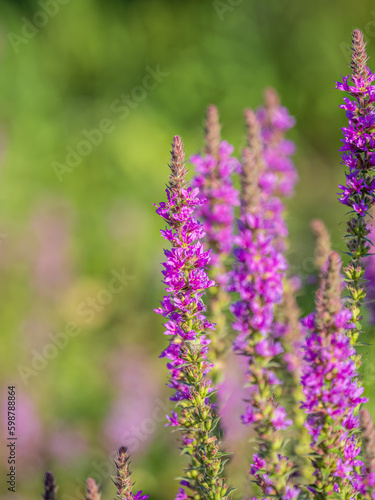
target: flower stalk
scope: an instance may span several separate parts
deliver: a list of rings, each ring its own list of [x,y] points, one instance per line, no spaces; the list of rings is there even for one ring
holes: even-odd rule
[[[343,306],[341,295],[341,261],[337,253],[332,252],[329,257],[326,268],[321,274],[320,285],[316,295],[316,311],[303,321],[309,333],[304,348],[304,363],[302,382],[305,399],[300,407],[307,413],[306,427],[312,439],[311,445],[312,453],[311,459],[315,470],[314,481],[309,488],[317,499],[322,500],[336,494],[345,499],[356,498],[360,491],[362,461],[357,458],[361,450],[358,435],[359,422],[358,413],[361,404],[368,400],[362,397],[363,389],[358,386],[356,367],[353,358],[355,352],[346,333],[353,327],[351,320],[351,311]]]
[[[101,499],[101,495],[99,491],[99,487],[96,483],[94,479],[90,478],[88,478],[86,484],[86,500],[99,500]]]
[[[234,148],[225,141],[221,141],[219,117],[217,107],[210,105],[207,110],[205,132],[205,154],[193,155],[190,160],[195,168],[196,174],[192,181],[192,188],[199,187],[199,197],[204,203],[197,208],[195,215],[203,225],[206,235],[204,239],[204,246],[205,250],[211,249],[211,256],[209,276],[219,286],[208,288],[207,295],[208,316],[216,328],[214,335],[210,335],[210,358],[213,364],[210,375],[215,385],[221,381],[225,364],[225,358],[231,348],[230,329],[227,318],[231,298],[226,290],[228,272],[234,243],[234,208],[239,205],[239,192],[233,187],[232,174],[240,172],[240,162],[232,156]]]
[[[117,456],[115,460],[116,474],[113,478],[113,482],[116,487],[118,500],[147,500],[150,496],[143,494],[141,490],[134,495],[132,491],[134,484],[131,479],[130,462],[130,456],[126,447],[125,446],[121,446],[118,451]]]
[[[57,487],[56,486],[54,477],[52,473],[47,471],[44,478],[44,493],[42,496],[44,500],[55,500],[56,496]]]
[[[300,491],[289,482],[294,467],[289,459],[281,454],[285,443],[280,432],[293,423],[287,417],[286,410],[277,402],[281,392],[281,382],[276,376],[273,370],[276,358],[283,350],[279,341],[275,341],[272,330],[275,306],[282,299],[282,282],[286,268],[286,260],[273,244],[273,226],[265,214],[269,213],[266,209],[268,201],[263,195],[260,183],[260,178],[264,171],[260,130],[259,123],[254,112],[246,109],[245,118],[248,129],[248,147],[243,150],[241,181],[241,218],[239,222],[239,234],[236,240],[237,246],[234,252],[236,260],[231,276],[229,290],[239,294],[240,299],[232,305],[232,311],[235,317],[233,328],[239,332],[234,344],[234,351],[248,358],[247,383],[249,394],[245,413],[242,418],[243,423],[253,426],[257,434],[257,443],[259,452],[254,455],[250,473],[264,495],[273,495],[280,498],[286,495],[296,499]]]
[[[208,374],[211,368],[211,363],[207,357],[209,340],[206,333],[215,327],[205,317],[205,308],[202,298],[207,289],[214,285],[205,271],[210,259],[210,251],[205,251],[201,240],[205,235],[203,225],[193,216],[196,208],[202,206],[203,201],[198,198],[198,188],[193,189],[187,185],[183,145],[180,137],[175,136],[172,145],[170,169],[171,173],[166,192],[168,201],[158,204],[156,212],[166,221],[168,227],[160,233],[171,245],[171,249],[165,251],[166,259],[163,274],[167,293],[156,312],[167,319],[165,334],[170,337],[169,346],[163,351],[162,356],[167,358],[170,378],[168,386],[175,391],[171,398],[176,404],[176,410],[168,418],[169,424],[182,433],[183,452],[190,459],[181,482],[182,488],[178,494],[179,498],[186,495],[184,488],[188,488],[195,499],[219,500],[227,498],[230,492],[223,476],[226,454],[220,450],[220,444],[215,434],[215,428],[219,421],[211,400],[213,390]]]
[[[340,202],[349,208],[351,216],[347,224],[346,240],[348,249],[349,263],[344,269],[349,296],[347,302],[352,315],[353,326],[348,333],[354,347],[361,332],[361,306],[366,296],[363,259],[369,254],[371,246],[368,236],[370,231],[366,218],[371,207],[374,203],[375,187],[374,175],[375,155],[372,151],[375,147],[375,117],[374,106],[375,96],[374,75],[367,66],[366,45],[363,40],[363,34],[358,30],[353,30],[352,47],[351,74],[343,78],[343,82],[337,82],[337,89],[347,92],[352,99],[344,98],[344,104],[339,107],[345,110],[349,125],[342,129],[344,136],[342,150],[343,163],[347,169],[346,176],[346,183],[340,186]],[[361,363],[359,355],[355,356],[357,368]]]

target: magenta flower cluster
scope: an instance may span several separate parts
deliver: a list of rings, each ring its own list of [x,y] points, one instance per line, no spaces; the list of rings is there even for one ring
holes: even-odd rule
[[[228,347],[227,315],[229,307],[234,319],[233,351],[246,361],[245,375],[246,404],[242,422],[254,429],[256,449],[249,468],[250,476],[263,500],[325,500],[329,498],[349,500],[375,500],[375,429],[369,413],[360,407],[368,401],[358,375],[361,358],[356,351],[357,339],[362,332],[362,307],[366,294],[364,257],[368,256],[371,245],[367,216],[375,201],[375,84],[375,76],[367,66],[367,57],[362,33],[356,29],[353,34],[351,74],[336,86],[350,95],[342,106],[350,124],[343,128],[343,162],[346,168],[346,183],[340,186],[340,202],[350,208],[346,235],[348,263],[343,271],[339,255],[332,251],[328,232],[320,220],[312,225],[318,240],[316,258],[320,273],[314,311],[301,321],[293,281],[289,275],[286,255],[288,231],[283,198],[293,195],[297,173],[291,158],[295,145],[284,137],[295,122],[272,89],[265,92],[265,105],[256,112],[246,110],[247,143],[240,162],[233,156],[234,148],[221,138],[218,110],[211,105],[207,112],[205,153],[191,157],[196,173],[189,187],[182,140],[176,135],[172,143],[169,180],[166,191],[166,200],[156,205],[156,211],[166,225],[160,232],[168,244],[162,271],[165,294],[156,312],[165,319],[164,331],[169,343],[160,355],[167,360],[168,382],[174,407],[168,416],[166,425],[179,433],[182,453],[187,460],[175,500],[227,500],[233,492],[224,476],[227,453],[221,441],[222,429],[217,410],[223,399],[214,397]],[[121,446],[115,459],[116,473],[114,477],[118,500],[148,500],[143,491],[133,492],[128,448]],[[55,500],[56,487],[52,473],[46,473],[43,500]],[[99,487],[93,479],[88,479],[86,500],[100,500]],[[237,207],[240,219],[234,224]],[[239,193],[235,187],[237,179],[241,187]]]
[[[170,377],[169,386],[174,392],[171,400],[176,402],[176,409],[168,418],[169,424],[181,431],[184,451],[190,458],[189,467],[180,485],[189,488],[193,495],[200,495],[208,500],[219,500],[227,496],[227,486],[222,477],[223,467],[221,459],[225,453],[220,451],[217,437],[212,433],[218,421],[213,403],[209,400],[212,392],[211,383],[207,376],[212,366],[207,358],[208,345],[207,330],[215,328],[205,317],[205,307],[202,297],[206,290],[215,283],[207,277],[206,269],[212,251],[205,251],[200,240],[205,236],[203,226],[195,217],[194,213],[197,207],[203,206],[204,201],[198,198],[198,188],[187,187],[184,154],[181,138],[175,136],[172,146],[171,173],[169,185],[166,191],[168,201],[159,204],[156,211],[169,226],[160,233],[171,245],[171,250],[165,250],[166,261],[163,272],[167,295],[165,295],[157,312],[166,318],[165,332],[170,338],[169,346],[163,351],[162,356],[167,358]],[[182,499],[186,497],[185,489],[181,488],[176,498]]]
[[[236,319],[233,327],[239,332],[234,345],[235,350],[246,352],[249,341],[249,332],[258,331],[263,336],[256,348],[256,352],[260,355],[271,357],[279,353],[281,348],[280,344],[275,344],[267,337],[273,324],[274,314],[274,306],[282,300],[282,280],[286,267],[286,262],[282,255],[272,245],[272,238],[268,234],[269,225],[262,215],[262,206],[259,206],[259,213],[253,214],[244,214],[238,224],[239,233],[235,240],[237,245],[234,251],[236,262],[234,269],[231,275],[231,282],[229,286],[229,291],[239,293],[241,299],[233,304],[232,311]]]
[[[374,203],[375,187],[375,180],[367,174],[375,165],[375,155],[372,151],[375,147],[375,139],[373,130],[375,125],[375,112],[372,104],[375,100],[375,86],[371,84],[375,79],[375,74],[366,69],[366,75],[349,75],[343,78],[343,82],[337,82],[337,88],[348,93],[354,100],[344,98],[345,103],[339,107],[345,110],[349,123],[348,127],[343,128],[344,139],[342,149],[343,153],[343,161],[349,171],[346,175],[346,184],[341,186],[340,201],[344,204],[363,217]],[[354,85],[349,84],[349,78],[352,78]]]
[[[257,117],[261,130],[261,134],[263,146],[263,157],[265,166],[264,170],[259,173],[259,185],[265,197],[268,197],[268,203],[265,208],[273,214],[272,218],[274,222],[273,226],[275,233],[279,240],[288,236],[288,230],[284,218],[284,212],[285,208],[280,198],[293,196],[295,185],[298,179],[297,171],[290,157],[295,153],[295,146],[293,142],[285,138],[285,133],[295,125],[295,119],[291,116],[286,108],[280,105],[276,92],[272,89],[266,89],[265,96],[266,105],[258,109],[257,113]],[[284,249],[282,243],[280,248]]]
[[[373,326],[375,323],[375,255],[373,249],[366,259],[366,266],[364,274],[364,277],[367,281],[367,292],[366,296],[367,300],[367,305],[369,312],[369,321]],[[372,219],[370,223],[370,231],[368,237],[371,242],[373,248],[375,245],[375,231],[374,220]]]
[[[198,241],[205,236],[202,224],[193,216],[195,208],[202,205],[202,201],[197,197],[198,189],[180,189],[176,194],[167,189],[168,203],[161,202],[156,211],[171,227],[161,231],[162,236],[172,244],[171,250],[165,250],[166,262],[162,265],[166,268],[163,272],[167,295],[162,300],[161,307],[154,311],[168,319],[165,325],[165,335],[171,335],[170,345],[163,351],[162,356],[168,359],[168,366],[171,376],[170,387],[174,389],[173,401],[190,400],[190,385],[182,375],[182,366],[187,363],[180,354],[184,344],[180,341],[195,341],[196,355],[205,360],[208,349],[208,342],[204,333],[208,329],[213,329],[213,325],[204,316],[205,307],[201,297],[205,290],[214,285],[213,281],[209,280],[205,269],[210,259],[210,251],[204,252],[202,243]],[[176,419],[172,416],[170,420],[172,425],[178,425]],[[205,372],[209,371],[209,363],[204,360]]]
[[[249,143],[258,153],[254,154],[248,149],[244,150],[241,178],[242,182],[242,196],[241,217],[238,223],[238,234],[235,238],[236,246],[234,250],[235,262],[230,277],[228,290],[239,294],[239,299],[232,304],[231,310],[235,317],[233,328],[239,332],[233,345],[234,351],[247,357],[248,367],[246,375],[248,390],[247,404],[242,419],[243,423],[254,426],[257,433],[259,446],[262,451],[261,455],[254,455],[251,473],[263,494],[282,496],[294,492],[296,498],[300,490],[289,489],[288,478],[293,467],[290,461],[279,458],[283,440],[274,436],[275,432],[282,431],[292,424],[283,405],[275,399],[276,388],[283,383],[275,373],[273,363],[283,351],[283,347],[275,335],[275,306],[281,303],[283,292],[283,281],[287,265],[276,241],[280,233],[279,225],[282,220],[279,210],[274,210],[274,206],[281,207],[281,201],[272,196],[273,190],[265,190],[260,181],[267,171],[262,160],[263,156],[263,145],[258,122],[254,114],[248,110],[246,116],[249,132]]]
[[[260,390],[261,387],[271,388],[282,383],[269,366],[271,360],[283,352],[282,344],[274,338],[274,319],[275,306],[281,302],[283,293],[283,280],[287,266],[286,260],[279,249],[276,240],[280,234],[287,235],[282,216],[282,203],[274,194],[276,183],[276,178],[263,162],[264,147],[258,121],[249,109],[245,115],[248,122],[250,141],[258,154],[250,154],[246,150],[243,155],[242,188],[242,203],[241,218],[238,224],[238,234],[235,238],[236,248],[234,249],[235,263],[230,278],[229,291],[239,294],[240,299],[232,304],[231,310],[235,318],[233,327],[238,333],[234,346],[235,351],[249,357],[249,367],[248,376],[250,387],[249,401],[242,419],[245,424],[266,421],[277,430],[284,429],[293,422],[287,418],[286,412],[282,405],[274,405],[270,400],[269,390]],[[268,183],[266,189],[263,181],[267,176],[274,179],[274,183]]]
[[[353,358],[355,351],[351,346],[345,331],[352,328],[350,311],[342,307],[339,294],[337,300],[332,299],[332,295],[323,295],[329,285],[327,275],[320,294],[317,297],[317,311],[306,318],[304,322],[308,335],[304,348],[305,352],[303,374],[301,381],[305,398],[301,407],[307,414],[306,426],[312,438],[311,447],[317,454],[315,461],[315,491],[323,491],[327,494],[338,493],[343,485],[351,484],[352,491],[359,492],[361,481],[359,469],[364,464],[358,457],[361,451],[360,444],[355,432],[359,429],[358,407],[368,400],[362,396],[363,388],[358,385],[356,366]],[[338,256],[332,255],[327,274],[332,270],[338,274],[340,269]],[[329,478],[324,477],[322,473],[324,468],[330,472]]]
[[[263,148],[262,152],[264,164],[264,169],[259,172],[259,186],[265,198],[263,212],[270,214],[268,218],[272,221],[267,228],[269,235],[273,237],[272,245],[283,254],[286,249],[286,239],[288,235],[288,229],[285,217],[285,209],[283,198],[292,197],[298,178],[297,170],[291,158],[295,151],[295,144],[284,136],[295,124],[295,120],[286,108],[280,104],[279,97],[274,89],[268,88],[265,92],[265,105],[257,110],[256,116],[259,123]],[[297,378],[300,374],[300,349],[303,338],[299,326],[291,323],[290,318],[277,318],[273,326],[273,336],[280,339],[284,351],[283,357],[290,373],[294,373]],[[290,281],[291,295],[298,289],[299,279],[297,276],[294,281]],[[286,301],[288,300],[287,293],[284,286],[283,293],[283,303],[282,308],[287,309]]]
[[[212,251],[210,265],[212,269],[218,268],[220,273],[221,267],[221,262],[231,255],[233,244],[234,207],[239,206],[239,192],[233,187],[232,177],[233,173],[240,173],[241,165],[237,158],[232,156],[234,147],[226,141],[222,141],[219,146],[217,159],[213,154],[197,155],[192,156],[190,160],[195,167],[196,175],[192,181],[192,186],[199,188],[199,198],[206,201],[198,207],[195,214],[197,218],[203,222],[206,234],[206,239]],[[215,273],[216,282],[221,286],[226,286],[227,274],[223,272],[219,274]]]

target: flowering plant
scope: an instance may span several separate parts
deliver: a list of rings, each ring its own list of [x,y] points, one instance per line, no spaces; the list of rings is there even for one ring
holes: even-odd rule
[[[215,399],[224,370],[228,346],[245,361],[243,380],[247,394],[241,419],[255,434],[254,445],[249,445],[249,473],[257,495],[264,499],[375,499],[375,432],[370,413],[363,406],[367,401],[358,372],[360,358],[356,352],[357,340],[362,331],[363,307],[366,295],[365,258],[371,254],[369,219],[375,200],[375,84],[375,76],[367,66],[366,48],[361,31],[355,30],[353,36],[351,74],[336,85],[338,89],[348,93],[341,108],[345,109],[348,126],[343,128],[342,160],[346,170],[346,182],[340,186],[339,201],[348,208],[346,264],[343,269],[339,255],[331,249],[329,234],[322,221],[313,220],[312,228],[316,238],[316,263],[319,273],[314,310],[302,319],[298,306],[299,277],[291,275],[288,266],[288,230],[285,198],[292,196],[298,175],[291,159],[295,146],[285,135],[295,122],[272,88],[265,91],[265,105],[255,111],[245,110],[246,144],[239,159],[234,156],[234,148],[221,137],[217,108],[210,105],[207,111],[204,152],[190,157],[196,173],[189,184],[182,139],[175,135],[172,143],[169,180],[165,200],[155,206],[165,225],[160,231],[167,245],[162,271],[165,294],[156,312],[164,318],[164,333],[169,340],[160,357],[166,359],[173,408],[166,418],[166,425],[179,433],[182,454],[187,458],[175,499],[218,500],[230,498],[235,488],[229,486],[226,466],[228,453],[224,449],[220,419],[220,398]],[[141,490],[133,494],[128,451],[122,445],[115,460],[116,472],[114,479],[118,500],[144,500],[148,498]],[[52,474],[46,473],[44,500],[54,500],[56,488]],[[92,478],[87,481],[87,500],[100,500],[99,487]]]

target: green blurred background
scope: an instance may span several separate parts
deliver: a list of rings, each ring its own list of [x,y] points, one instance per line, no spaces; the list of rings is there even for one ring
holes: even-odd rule
[[[372,1],[327,0],[198,1],[137,0],[129,1],[70,0],[0,1],[0,141],[1,145],[0,198],[0,369],[2,406],[5,410],[6,386],[16,384],[18,397],[18,463],[17,494],[8,493],[11,499],[38,498],[44,469],[53,469],[57,477],[60,498],[68,500],[83,498],[82,484],[89,474],[98,479],[107,499],[114,493],[109,477],[113,471],[110,458],[120,440],[127,441],[133,453],[134,480],[154,498],[173,498],[182,462],[169,429],[164,428],[167,400],[164,361],[157,358],[165,343],[160,318],[152,313],[163,293],[160,274],[163,242],[159,234],[161,223],[152,204],[164,199],[170,140],[175,133],[183,136],[188,156],[202,148],[202,126],[206,106],[212,102],[220,108],[224,137],[239,150],[243,144],[242,108],[261,105],[264,86],[273,85],[298,123],[290,135],[297,145],[295,160],[300,178],[295,197],[287,202],[291,241],[289,256],[293,273],[307,277],[312,271],[313,242],[308,223],[312,217],[321,217],[331,230],[334,248],[343,249],[345,210],[336,200],[337,185],[344,177],[337,150],[340,146],[340,127],[345,124],[340,92],[334,90],[335,81],[347,71],[351,29],[362,28],[369,43],[368,51],[375,68],[375,7]],[[236,444],[232,444],[242,458],[232,470],[243,494],[250,448]],[[372,348],[364,348],[363,376],[367,394],[375,390],[375,368],[371,367]],[[304,314],[311,311],[314,287],[308,286],[299,299]],[[5,497],[6,447],[1,440],[1,494]],[[68,148],[84,150],[74,167],[68,166]],[[116,294],[108,292],[114,273],[124,276]],[[84,149],[85,132],[96,142],[87,155]],[[77,335],[60,334],[73,322]],[[5,431],[4,410],[1,414],[1,439]],[[90,298],[100,297],[102,306],[90,304]],[[107,126],[102,138],[92,130]],[[68,167],[58,179],[56,171],[63,164]]]

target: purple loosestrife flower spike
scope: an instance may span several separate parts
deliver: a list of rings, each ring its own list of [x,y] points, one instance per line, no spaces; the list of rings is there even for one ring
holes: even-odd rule
[[[316,295],[316,312],[304,319],[304,324],[309,333],[304,348],[304,358],[305,362],[301,381],[305,398],[301,406],[307,414],[306,427],[311,436],[312,462],[315,470],[314,481],[310,488],[316,498],[321,499],[337,494],[342,498],[356,498],[362,487],[361,469],[363,462],[357,458],[361,451],[358,436],[359,420],[357,415],[361,404],[368,400],[362,397],[363,389],[358,386],[356,367],[353,358],[354,350],[345,332],[351,328],[351,312],[343,306],[341,296],[341,260],[337,253],[332,252],[329,257],[326,268],[321,274],[320,285]]]
[[[286,108],[281,106],[279,97],[276,91],[272,88],[267,88],[264,94],[265,106],[257,110],[257,115],[261,128],[261,132],[263,143],[263,151],[266,168],[265,177],[262,181],[266,191],[282,197],[289,197],[293,195],[295,185],[298,179],[297,171],[289,156],[294,155],[295,147],[293,142],[285,138],[285,133],[295,125],[295,119],[291,116]]]
[[[368,72],[367,64],[368,58],[366,51],[366,44],[363,39],[363,35],[360,30],[357,29],[353,31],[352,40],[352,46],[351,48],[352,52],[351,65],[350,65],[352,72],[353,76],[358,79],[363,78],[364,80],[367,78]]]
[[[300,407],[300,403],[303,398],[302,388],[300,383],[303,367],[303,357],[302,350],[305,337],[305,332],[300,320],[300,311],[296,299],[296,290],[293,285],[293,281],[284,278],[282,302],[278,306],[275,311],[275,323],[273,327],[273,336],[279,340],[284,352],[282,353],[283,357],[278,373],[283,382],[282,388],[283,390],[282,395],[278,398],[280,402],[285,403],[286,407],[290,413],[293,424],[293,439],[291,442],[291,448],[290,455],[295,463],[295,467],[294,476],[302,478],[304,483],[310,479],[311,475],[311,467],[307,458],[310,441],[308,433],[304,424],[305,420],[305,416],[303,411]]]
[[[315,262],[316,266],[319,271],[323,270],[327,264],[328,258],[331,253],[331,242],[329,233],[324,223],[319,219],[315,219],[311,221],[311,228],[315,237]]]
[[[234,344],[234,351],[248,357],[247,385],[249,389],[246,411],[242,417],[243,423],[254,426],[258,436],[259,454],[254,455],[250,471],[258,486],[265,495],[274,495],[280,497],[286,494],[293,465],[287,458],[281,455],[281,450],[284,444],[280,432],[292,423],[288,418],[285,409],[276,402],[280,392],[280,382],[271,368],[273,362],[282,351],[281,343],[273,339],[273,327],[275,305],[281,301],[282,293],[282,281],[285,270],[285,260],[272,244],[273,240],[273,226],[266,217],[265,206],[268,200],[264,198],[259,184],[259,180],[264,168],[259,124],[253,111],[246,109],[245,114],[249,147],[243,149],[243,161],[241,177],[241,218],[239,222],[239,233],[236,239],[237,246],[234,251],[236,260],[230,278],[229,291],[237,292],[241,298],[230,307],[236,319],[232,327],[239,332]],[[295,499],[299,492],[296,488],[293,494]]]
[[[257,110],[256,116],[260,129],[257,133],[261,135],[262,143],[262,150],[257,152],[258,157],[261,153],[264,168],[260,169],[258,182],[262,191],[262,197],[264,201],[264,210],[267,214],[267,225],[268,233],[276,250],[284,253],[287,246],[288,229],[285,220],[285,209],[282,199],[293,194],[295,184],[298,178],[296,169],[290,158],[294,151],[294,144],[285,138],[285,134],[295,123],[294,118],[290,116],[288,110],[280,104],[279,96],[273,88],[266,88],[264,95],[265,105]],[[301,359],[299,351],[303,339],[302,332],[298,319],[299,311],[294,297],[295,284],[284,276],[283,297],[282,302],[275,309],[274,335],[279,338],[284,351],[283,357],[288,373],[287,378],[289,382],[285,386],[289,398],[300,385],[300,371]],[[249,121],[249,114],[247,114],[248,136],[248,144],[253,149],[257,147],[250,129],[257,130]]]
[[[44,493],[42,496],[44,500],[55,500],[55,496],[57,489],[54,478],[53,474],[50,472],[46,472],[44,480]]]
[[[205,233],[204,246],[205,250],[211,249],[211,258],[209,276],[219,285],[208,290],[208,315],[210,319],[216,326],[215,334],[211,336],[210,352],[211,360],[214,365],[210,375],[216,385],[223,376],[224,361],[230,347],[228,336],[229,331],[225,311],[229,308],[230,300],[229,295],[226,290],[227,280],[228,262],[231,258],[234,241],[234,208],[239,205],[239,195],[232,182],[232,174],[240,171],[240,162],[232,154],[234,148],[225,141],[220,141],[220,127],[217,107],[210,105],[207,110],[205,133],[205,155],[192,155],[191,162],[195,166],[196,174],[192,181],[192,187],[200,190],[199,197],[204,203],[196,209],[196,217],[202,222]]]
[[[163,273],[167,293],[156,312],[167,318],[165,335],[170,336],[170,343],[161,356],[167,358],[170,378],[169,386],[175,392],[170,400],[175,401],[177,410],[167,417],[170,425],[182,432],[183,451],[190,459],[181,485],[189,488],[196,499],[219,500],[227,497],[229,492],[222,476],[224,464],[217,439],[213,431],[218,422],[213,406],[210,400],[212,390],[211,383],[207,376],[211,368],[211,364],[207,358],[208,347],[207,330],[215,328],[205,317],[205,308],[202,297],[206,290],[215,284],[208,277],[206,270],[210,257],[210,251],[205,251],[200,240],[205,236],[204,228],[194,216],[195,209],[204,203],[198,196],[198,190],[187,186],[183,147],[181,139],[177,136],[173,139],[170,183],[166,191],[168,200],[159,204],[156,211],[166,222],[169,227],[161,231],[162,236],[173,245],[170,250],[165,250],[166,260]],[[177,499],[186,495],[183,488],[178,492]]]
[[[261,132],[259,120],[253,110],[247,107],[244,112],[246,131],[247,146],[253,153],[256,159],[258,164],[261,162],[263,163],[263,146],[261,138]],[[260,165],[259,164],[259,168],[264,169],[264,164]]]
[[[369,238],[372,244],[371,251],[366,260],[365,264],[364,279],[367,280],[366,293],[366,304],[369,314],[368,320],[371,325],[375,325],[375,253],[374,249],[375,241],[375,207],[373,206],[370,211],[368,224],[370,229]]]
[[[101,495],[99,491],[99,488],[94,479],[90,478],[88,478],[86,484],[86,500],[99,500],[101,499]]]
[[[242,152],[242,162],[243,166],[240,177],[241,183],[241,212],[244,217],[246,213],[251,213],[255,210],[259,203],[260,196],[259,181],[258,163],[255,155],[251,149],[246,147]]]
[[[364,479],[363,484],[364,490],[362,493],[364,496],[367,492],[372,500],[375,498],[375,428],[371,417],[369,413],[366,409],[362,409],[360,413],[360,420],[364,447],[365,469]]]
[[[259,191],[261,195],[268,237],[272,238],[271,245],[283,256],[287,247],[288,229],[285,218],[284,198],[292,196],[298,177],[296,169],[290,157],[294,152],[295,148],[293,143],[285,137],[286,132],[295,125],[295,121],[286,108],[281,106],[279,96],[273,88],[267,88],[264,93],[265,105],[256,111],[256,119],[251,113],[247,112],[246,118],[248,130],[248,144],[256,153],[260,166],[258,176]],[[306,468],[308,464],[305,458],[309,440],[304,424],[304,415],[300,408],[302,393],[300,382],[302,363],[301,349],[304,338],[303,331],[299,319],[300,313],[295,296],[297,289],[297,280],[284,276],[282,298],[281,302],[275,306],[274,316],[272,328],[272,335],[281,345],[283,352],[279,360],[280,364],[277,374],[283,382],[279,398],[279,402],[285,403],[292,412],[294,425],[293,434],[293,454],[300,475],[307,475]],[[261,143],[255,139],[257,134],[261,136]],[[257,131],[256,121],[259,125]]]
[[[220,143],[221,139],[221,128],[219,120],[219,115],[216,106],[210,105],[207,109],[206,117],[205,136],[205,150],[206,154],[211,156],[217,160],[219,156]]]
[[[295,185],[298,179],[297,171],[290,157],[295,152],[295,147],[293,142],[285,138],[286,132],[295,125],[295,121],[286,108],[280,105],[280,101],[276,91],[269,87],[265,92],[265,106],[258,109],[256,115],[260,125],[261,134],[263,146],[262,152],[265,168],[260,177],[260,183],[264,196],[268,198],[267,209],[273,221],[273,225],[276,235],[275,244],[281,251],[285,251],[286,247],[286,239],[288,235],[288,230],[284,216],[285,208],[281,198],[289,197],[293,195]]]
[[[343,78],[343,82],[337,82],[337,89],[347,92],[352,99],[344,98],[344,104],[339,107],[345,110],[349,125],[342,129],[344,136],[342,149],[343,155],[343,162],[346,167],[346,183],[340,186],[340,202],[349,208],[352,215],[348,221],[346,239],[350,261],[344,270],[349,294],[348,307],[352,313],[354,327],[348,332],[353,346],[360,333],[361,305],[366,295],[363,277],[364,272],[362,259],[369,254],[370,246],[367,236],[369,231],[366,219],[369,209],[374,205],[375,185],[374,175],[375,155],[373,151],[375,147],[375,113],[373,104],[375,100],[375,86],[371,84],[375,80],[375,76],[367,66],[367,57],[362,33],[356,29],[353,34],[352,45],[352,74]],[[360,357],[356,354],[356,365],[360,366]],[[348,83],[350,78],[353,84]]]
[[[262,151],[256,154],[261,155],[264,167],[259,174],[259,183],[264,201],[264,208],[267,215],[268,233],[276,250],[284,253],[287,246],[288,229],[285,220],[285,209],[282,198],[291,196],[298,178],[296,169],[290,158],[294,151],[294,144],[285,138],[285,134],[295,123],[294,118],[290,116],[288,110],[280,104],[279,96],[273,88],[266,88],[264,95],[265,105],[257,110],[256,117],[260,127],[260,133],[262,141]],[[284,351],[283,360],[286,371],[285,375],[286,381],[284,385],[287,398],[294,397],[295,419],[302,421],[302,416],[298,419],[297,413],[301,413],[299,409],[299,397],[296,393],[300,387],[300,380],[301,362],[300,349],[303,339],[302,331],[299,321],[299,310],[294,296],[296,287],[293,281],[284,276],[282,302],[275,308],[274,335],[279,339]],[[254,149],[253,139],[251,133],[251,127],[255,130],[254,125],[249,128],[249,114],[248,117],[248,144]],[[303,431],[303,424],[298,428]]]
[[[247,132],[247,147],[242,150],[242,162],[243,164],[240,176],[241,182],[241,212],[243,217],[248,213],[256,212],[259,206],[261,191],[259,187],[260,172],[265,168],[263,163],[262,150],[262,146],[260,138],[260,128],[254,111],[250,109],[246,109],[244,113]]]
[[[130,457],[127,450],[126,446],[121,446],[118,451],[117,456],[115,460],[116,470],[116,474],[113,478],[113,481],[116,487],[118,500],[147,500],[150,495],[144,495],[141,490],[134,494],[132,493],[132,489],[134,484],[131,479],[130,462]]]

